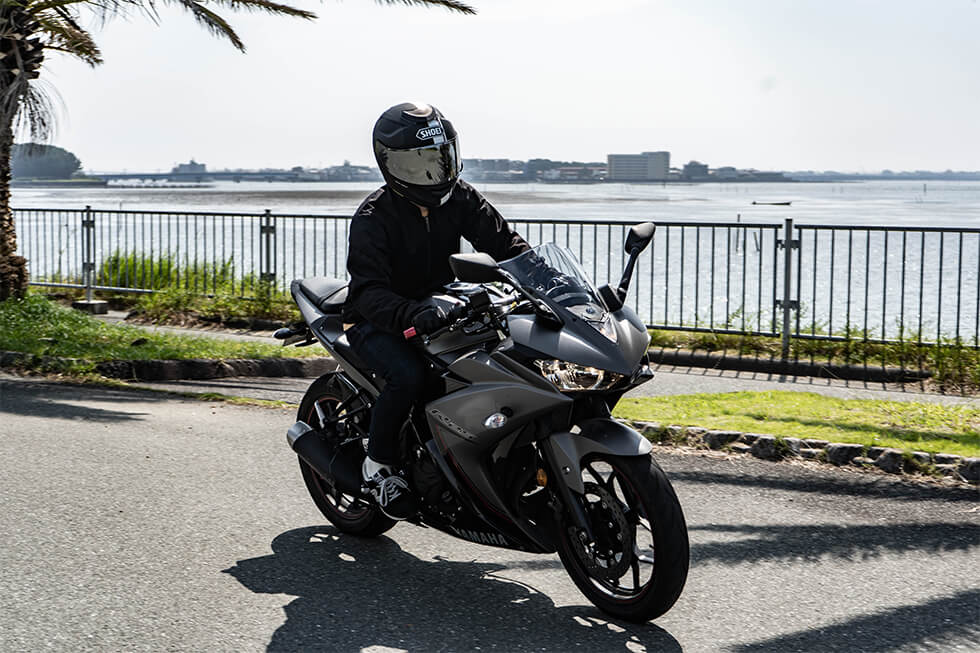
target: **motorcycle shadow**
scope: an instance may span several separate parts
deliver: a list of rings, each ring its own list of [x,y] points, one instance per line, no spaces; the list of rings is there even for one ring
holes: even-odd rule
[[[276,537],[271,544],[274,554],[240,561],[226,571],[254,593],[285,593],[298,597],[283,608],[287,619],[272,635],[267,651],[327,650],[352,652],[380,646],[395,651],[466,651],[489,647],[504,651],[565,651],[574,650],[666,651],[680,653],[681,647],[669,633],[655,625],[614,622],[590,605],[556,608],[551,599],[530,586],[493,575],[507,567],[495,563],[424,560],[404,551],[390,538],[363,539],[344,535],[329,525],[291,530]]]

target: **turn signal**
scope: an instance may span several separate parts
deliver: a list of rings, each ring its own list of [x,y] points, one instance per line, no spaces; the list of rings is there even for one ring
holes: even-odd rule
[[[536,481],[538,486],[542,487],[546,486],[547,482],[547,475],[544,469],[538,468],[536,475]]]

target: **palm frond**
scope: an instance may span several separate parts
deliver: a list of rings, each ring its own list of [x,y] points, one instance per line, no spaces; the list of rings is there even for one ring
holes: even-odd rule
[[[49,13],[36,16],[42,31],[46,34],[48,39],[44,47],[71,55],[94,67],[103,62],[100,51],[91,34],[77,24],[63,9],[59,8],[57,17]]]
[[[400,4],[410,6],[440,6],[450,10],[465,14],[474,15],[477,13],[474,8],[462,2],[455,0],[376,0],[377,3],[389,5]]]
[[[95,17],[97,24],[103,28],[112,19],[118,17],[125,17],[133,13],[140,13],[155,23],[159,22],[156,8],[157,0],[36,0],[30,4],[32,13],[39,14],[46,11],[57,10],[75,11],[77,17],[77,9],[84,9]]]
[[[194,0],[170,0],[190,12],[198,23],[204,27],[213,35],[226,38],[239,50],[245,52],[245,47],[239,36],[225,19],[205,7]]]
[[[223,6],[236,11],[263,12],[280,15],[285,15],[307,19],[316,19],[316,13],[268,0],[211,0],[212,4]]]
[[[27,134],[32,142],[47,142],[54,132],[58,119],[58,113],[55,100],[61,98],[45,85],[36,82],[28,85],[21,98],[19,109],[14,120],[13,126],[15,134],[20,133]]]

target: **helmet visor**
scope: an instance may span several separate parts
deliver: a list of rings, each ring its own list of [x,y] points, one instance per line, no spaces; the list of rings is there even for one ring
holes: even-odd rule
[[[395,178],[407,184],[422,186],[434,186],[454,181],[460,172],[460,162],[455,138],[445,143],[406,150],[389,149],[385,148],[380,152],[381,163]]]

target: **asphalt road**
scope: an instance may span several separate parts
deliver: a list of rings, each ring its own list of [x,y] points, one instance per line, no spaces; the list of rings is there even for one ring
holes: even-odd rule
[[[284,436],[291,412],[176,399],[164,394],[87,388],[10,379],[0,381],[0,650],[199,651],[735,651],[976,651],[980,646],[980,505],[976,489],[921,485],[873,474],[658,449],[654,452],[674,482],[686,513],[692,542],[692,565],[687,587],[674,609],[651,625],[612,622],[586,602],[562,570],[556,556],[535,556],[477,545],[405,524],[372,541],[341,536],[326,523],[308,498]]]

